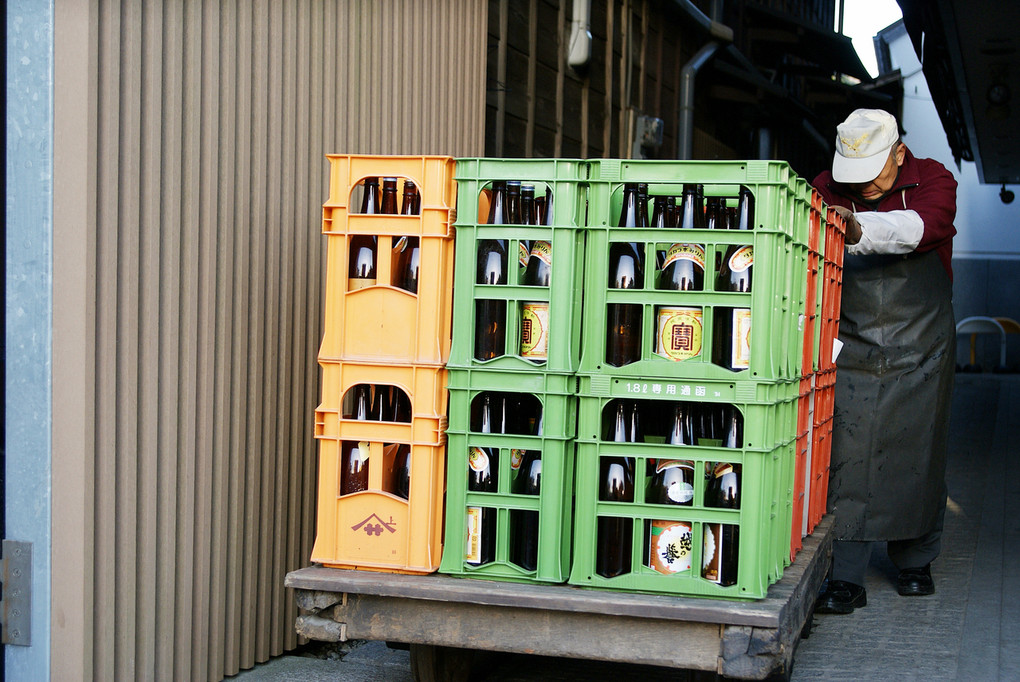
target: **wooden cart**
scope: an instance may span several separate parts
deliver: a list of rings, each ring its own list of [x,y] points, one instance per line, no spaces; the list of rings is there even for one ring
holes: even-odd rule
[[[788,678],[801,632],[809,625],[814,602],[829,566],[831,551],[831,517],[825,517],[804,541],[802,550],[763,600],[745,602],[600,591],[571,587],[473,580],[440,575],[419,576],[311,567],[288,573],[284,585],[295,589],[299,609],[297,632],[313,640],[332,641],[355,639],[410,643],[412,670],[417,681],[466,679],[474,649],[625,662],[713,672],[726,677],[742,679]]]

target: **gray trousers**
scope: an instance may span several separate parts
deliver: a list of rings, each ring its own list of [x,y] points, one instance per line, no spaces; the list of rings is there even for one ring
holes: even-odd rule
[[[938,515],[935,529],[917,539],[892,541],[887,542],[887,550],[889,558],[899,570],[911,568],[921,568],[932,562],[940,554],[945,511],[944,501]],[[834,540],[833,546],[831,578],[863,586],[866,570],[869,563],[874,541],[860,541]]]

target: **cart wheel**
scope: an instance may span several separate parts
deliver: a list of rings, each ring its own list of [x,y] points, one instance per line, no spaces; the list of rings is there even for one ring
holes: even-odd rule
[[[412,675],[415,682],[467,682],[470,676],[474,656],[472,650],[412,643],[410,647],[410,663]]]

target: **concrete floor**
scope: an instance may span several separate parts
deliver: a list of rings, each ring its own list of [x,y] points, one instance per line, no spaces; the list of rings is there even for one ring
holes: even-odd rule
[[[881,546],[875,548],[867,577],[868,605],[849,616],[816,616],[810,636],[799,643],[792,680],[1020,680],[1020,499],[1020,450],[1014,434],[1020,433],[1020,375],[958,374],[954,399],[947,481],[949,494],[942,556],[932,566],[937,592],[929,597],[899,597],[893,588],[896,572]],[[401,681],[412,679],[407,651],[389,650],[383,643],[371,642],[353,648],[342,660],[289,655],[281,657],[232,678],[246,682],[340,680],[347,682]],[[500,655],[489,662],[477,680],[588,680],[601,677],[618,681],[654,679],[689,680],[685,671],[561,659]]]

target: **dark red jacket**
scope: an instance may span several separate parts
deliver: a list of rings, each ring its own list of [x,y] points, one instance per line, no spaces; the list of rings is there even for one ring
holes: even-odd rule
[[[914,252],[936,251],[944,267],[951,277],[952,239],[955,234],[956,196],[957,182],[951,173],[938,161],[926,158],[918,159],[906,148],[904,161],[900,169],[893,189],[882,198],[876,207],[853,195],[847,186],[834,181],[830,171],[825,171],[816,177],[813,184],[827,204],[847,207],[857,212],[875,210],[879,211],[914,210],[920,215],[924,225],[923,235]]]

